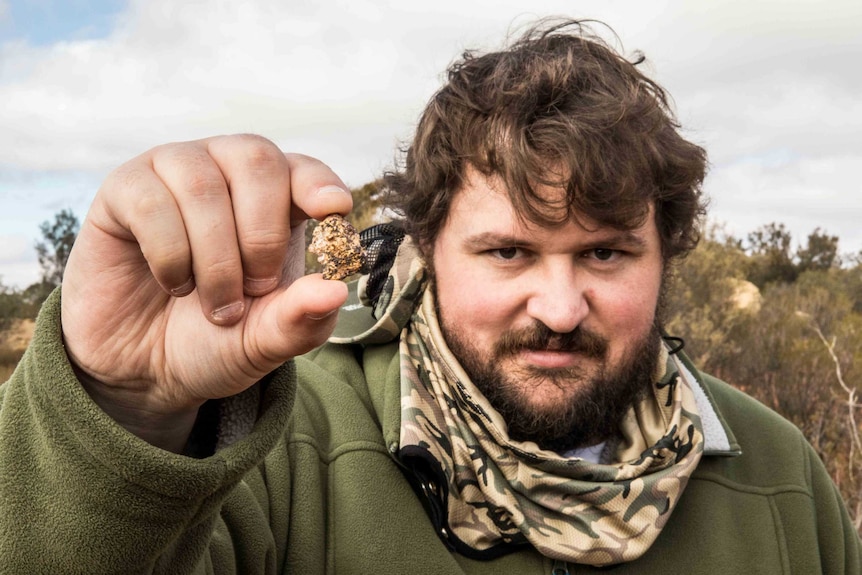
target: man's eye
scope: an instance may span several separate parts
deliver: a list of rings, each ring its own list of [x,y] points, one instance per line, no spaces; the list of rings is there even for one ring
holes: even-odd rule
[[[492,251],[500,258],[503,259],[508,260],[516,258],[519,254],[519,248],[515,247],[507,247],[503,248],[500,248]]]
[[[617,254],[616,250],[604,248],[597,248],[591,251],[593,257],[598,260],[603,261],[608,261],[612,259]]]

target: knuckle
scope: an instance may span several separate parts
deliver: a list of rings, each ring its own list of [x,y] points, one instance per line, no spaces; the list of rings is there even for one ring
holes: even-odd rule
[[[133,204],[133,212],[143,219],[150,220],[157,218],[166,214],[173,208],[173,205],[164,194],[157,193],[153,191],[143,191],[134,195],[132,200]]]
[[[242,155],[243,161],[249,171],[253,173],[261,173],[268,174],[277,172],[284,169],[284,156],[278,148],[270,141],[262,137],[253,135],[241,135],[243,145],[242,148]]]
[[[240,133],[230,137],[241,145],[247,146],[250,145],[257,145],[277,150],[277,146],[272,141],[265,137],[258,134],[250,133]]]
[[[175,150],[187,147],[190,144],[186,142],[169,142],[154,146],[149,152],[149,154],[153,159],[169,155]]]
[[[231,258],[224,258],[211,261],[206,264],[203,273],[207,276],[216,280],[222,279],[228,282],[235,280],[241,277],[241,267],[238,262]]]
[[[184,194],[196,199],[206,200],[226,193],[227,187],[224,177],[216,164],[199,142],[181,142],[183,143],[166,144],[153,150],[153,162],[154,170],[164,180],[175,195]]]
[[[133,162],[130,162],[119,167],[109,173],[102,184],[102,189],[111,193],[134,191],[147,188],[149,178],[147,170]]]
[[[245,233],[241,241],[242,249],[244,257],[253,259],[262,258],[273,259],[282,257],[287,245],[288,239],[287,234],[274,230],[257,230]]]
[[[190,259],[188,250],[185,245],[176,243],[164,246],[162,251],[158,256],[162,265],[167,271],[173,275],[185,276],[188,272],[187,271]],[[185,277],[181,277],[178,279],[185,279]]]
[[[210,170],[206,169],[201,169],[197,170],[190,170],[184,177],[183,189],[186,194],[194,199],[203,201],[224,196],[227,191],[226,183],[220,173],[214,173]]]
[[[187,279],[189,272],[190,256],[186,246],[178,243],[171,244],[141,245],[142,252],[152,269],[166,281],[171,284],[177,284]]]
[[[179,164],[200,162],[205,152],[200,141],[188,141],[184,142],[172,142],[159,145],[151,149],[148,153],[143,156],[144,158],[148,157],[153,166],[154,170],[158,171],[159,166],[165,166],[169,168]]]

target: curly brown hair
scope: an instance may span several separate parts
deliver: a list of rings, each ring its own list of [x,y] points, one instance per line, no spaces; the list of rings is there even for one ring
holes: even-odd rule
[[[421,116],[412,144],[404,151],[403,167],[385,175],[389,206],[402,216],[404,229],[421,246],[430,247],[446,220],[452,199],[463,184],[468,164],[486,176],[499,177],[519,215],[539,225],[555,226],[583,214],[602,225],[629,230],[642,225],[652,203],[666,261],[689,252],[697,243],[706,201],[700,190],[707,164],[705,150],[681,136],[665,90],[638,70],[642,55],[632,64],[592,30],[588,21],[542,21],[531,27],[505,50],[484,54],[468,51],[448,68],[448,81],[433,97]],[[566,190],[565,206],[551,205],[536,192],[538,186],[551,186]]]

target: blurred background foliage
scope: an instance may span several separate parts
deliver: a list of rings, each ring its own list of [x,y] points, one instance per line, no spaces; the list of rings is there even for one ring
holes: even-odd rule
[[[817,451],[845,498],[858,531],[862,522],[862,448],[859,425],[860,405],[856,392],[862,368],[862,268],[860,254],[839,256],[839,239],[816,228],[799,246],[781,224],[771,224],[749,234],[743,241],[724,233],[720,227],[710,228],[698,248],[673,270],[666,331],[685,340],[687,352],[698,367],[747,392],[797,425]]]

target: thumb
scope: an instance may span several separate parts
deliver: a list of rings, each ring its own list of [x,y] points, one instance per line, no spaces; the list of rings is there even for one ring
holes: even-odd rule
[[[267,306],[267,312],[261,319],[259,348],[264,357],[281,362],[309,351],[323,344],[332,332],[337,320],[337,311],[348,297],[347,285],[339,281],[323,280],[320,274],[313,274],[298,279],[283,291],[275,295],[275,300]]]

